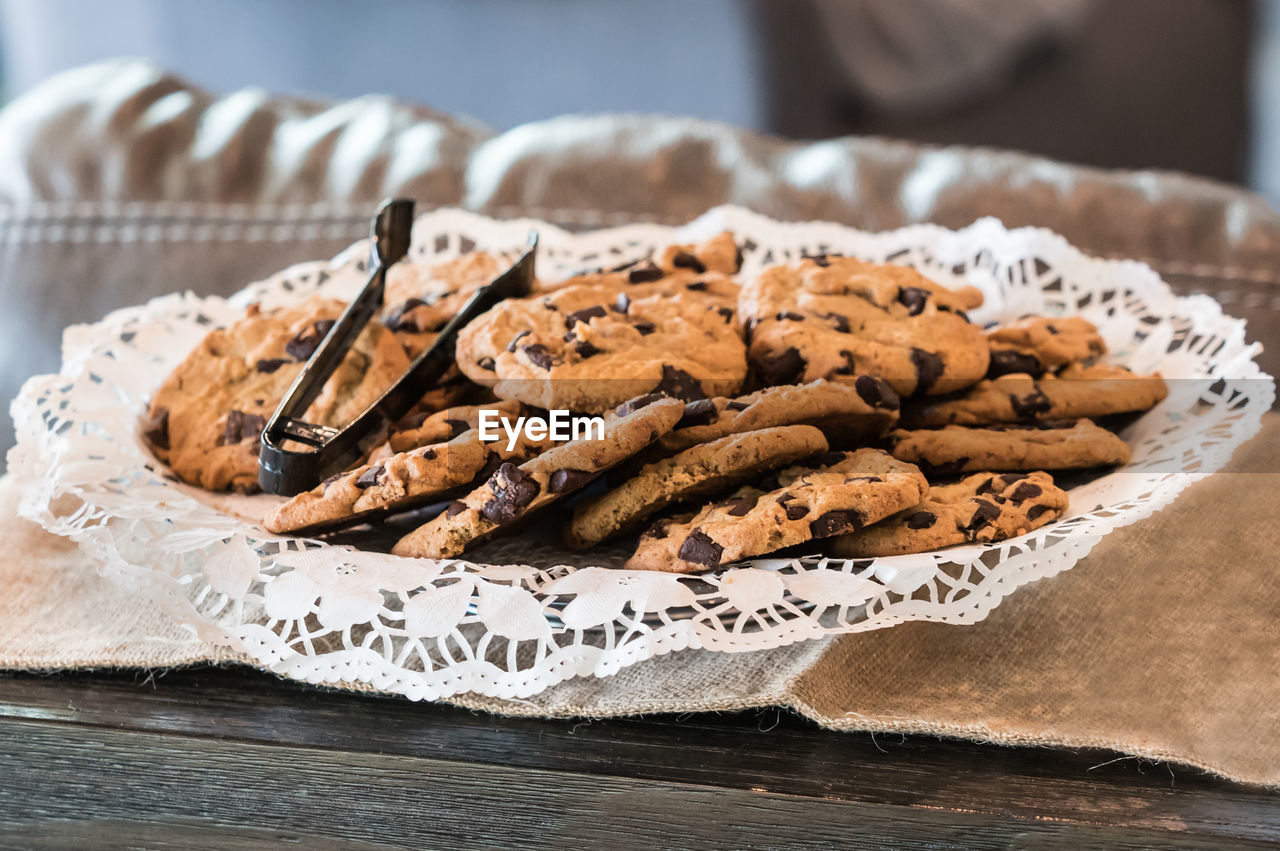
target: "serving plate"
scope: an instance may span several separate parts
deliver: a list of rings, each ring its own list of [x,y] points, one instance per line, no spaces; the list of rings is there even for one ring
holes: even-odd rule
[[[1134,453],[1129,466],[1072,486],[1070,507],[1061,520],[1016,539],[889,558],[847,560],[805,555],[749,560],[697,578],[619,570],[625,546],[578,554],[561,550],[551,534],[526,534],[490,542],[464,560],[408,559],[324,541],[272,535],[256,523],[275,497],[212,494],[178,483],[149,453],[138,433],[140,413],[165,376],[210,328],[239,319],[249,302],[280,306],[317,291],[349,299],[363,283],[368,244],[360,242],[330,261],[296,265],[227,299],[176,293],[65,331],[62,371],[30,380],[12,406],[19,442],[9,455],[9,471],[23,481],[20,514],[78,542],[105,574],[146,598],[205,640],[231,646],[272,672],[310,682],[358,684],[423,700],[470,692],[502,697],[526,697],[573,676],[604,676],[649,658],[694,647],[727,652],[754,651],[834,634],[883,628],[914,620],[975,624],[1018,587],[1069,569],[1105,535],[1165,507],[1187,486],[1222,467],[1236,446],[1256,433],[1275,396],[1274,382],[1253,361],[1261,347],[1246,342],[1244,322],[1230,317],[1208,296],[1176,296],[1151,268],[1138,262],[1090,259],[1050,231],[1007,228],[988,218],[956,232],[927,224],[872,234],[829,223],[783,223],[735,207],[719,207],[680,228],[640,225],[577,234],[534,220],[493,220],[459,210],[435,211],[416,220],[411,257],[441,260],[474,249],[504,251],[521,247],[531,227],[540,231],[539,275],[549,280],[634,259],[671,242],[690,243],[730,229],[744,247],[743,275],[822,251],[911,265],[944,285],[970,284],[983,290],[987,304],[970,315],[980,324],[1034,313],[1083,315],[1098,325],[1115,361],[1140,372],[1160,371],[1169,385],[1169,398],[1121,431]]]

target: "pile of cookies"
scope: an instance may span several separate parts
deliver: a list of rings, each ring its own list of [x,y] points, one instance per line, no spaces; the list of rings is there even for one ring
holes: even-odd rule
[[[563,517],[563,544],[580,551],[639,535],[626,567],[689,573],[783,550],[865,558],[1017,536],[1061,517],[1068,499],[1049,472],[1126,464],[1130,448],[1102,423],[1151,408],[1167,394],[1163,380],[1102,362],[1107,348],[1095,328],[1083,318],[1033,317],[983,330],[966,315],[983,303],[980,290],[944,288],[912,269],[824,253],[742,277],[742,253],[727,232],[702,244],[670,246],[643,260],[536,285],[533,295],[503,302],[464,328],[456,346],[456,371],[430,392],[364,463],[274,507],[263,523],[272,532],[312,534],[439,504],[440,511],[396,542],[392,552],[413,557],[450,558],[499,533],[517,533],[530,518]],[[155,453],[182,480],[210,489],[254,489],[259,438],[266,420],[344,305],[314,296],[295,307],[269,312],[252,307],[241,321],[210,333],[157,391],[141,431]],[[476,252],[437,266],[401,262],[389,271],[387,309],[363,331],[305,418],[340,427],[397,378],[474,290],[490,281],[505,265],[504,259]],[[529,431],[482,441],[484,417],[537,417],[550,409],[601,417],[602,432],[563,442]],[[538,510],[569,500],[572,515]]]

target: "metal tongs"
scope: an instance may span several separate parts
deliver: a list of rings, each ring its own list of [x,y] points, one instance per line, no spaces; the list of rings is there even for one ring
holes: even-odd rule
[[[386,270],[408,253],[415,201],[408,199],[385,200],[373,218],[370,275],[366,285],[325,336],[268,421],[261,436],[258,479],[261,488],[270,494],[293,495],[312,488],[328,477],[350,468],[386,438],[391,426],[410,410],[445,374],[453,362],[457,335],[466,324],[504,299],[529,294],[534,277],[538,234],[530,230],[526,250],[509,269],[489,284],[477,290],[445,326],[431,346],[420,354],[401,377],[349,424],[339,429],[300,420],[366,325],[384,304]],[[304,449],[285,448],[285,443],[292,441],[312,448]]]

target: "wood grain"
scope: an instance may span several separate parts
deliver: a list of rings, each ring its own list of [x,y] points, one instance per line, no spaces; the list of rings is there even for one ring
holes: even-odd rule
[[[566,845],[732,847],[847,847],[852,844],[1007,846],[1045,840],[1137,846],[1280,841],[1280,797],[1183,770],[1122,759],[1108,753],[1005,748],[914,737],[904,739],[826,732],[797,717],[775,711],[582,722],[504,719],[441,706],[307,688],[243,670],[193,669],[151,679],[135,674],[0,676],[0,845],[20,847],[90,843],[101,835],[120,845],[168,847],[200,837],[231,847],[338,839],[370,847]]]

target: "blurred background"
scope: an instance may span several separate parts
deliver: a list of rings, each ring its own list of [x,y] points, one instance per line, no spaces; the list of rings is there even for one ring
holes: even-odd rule
[[[1018,149],[1078,163],[1110,167],[1174,169],[1248,185],[1280,204],[1280,0],[364,0],[220,0],[211,3],[146,0],[0,0],[0,87],[8,100],[58,71],[113,56],[146,57],[215,92],[255,85],[276,92],[345,98],[378,91],[474,119],[496,130],[563,113],[613,111],[687,114],[799,139],[857,134]]]

